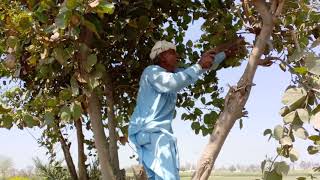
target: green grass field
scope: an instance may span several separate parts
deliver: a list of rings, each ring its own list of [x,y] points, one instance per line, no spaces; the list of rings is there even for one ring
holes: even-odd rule
[[[244,172],[237,172],[233,173],[228,171],[221,171],[219,172],[214,172],[213,176],[210,177],[209,180],[261,180],[261,172],[252,172],[248,173]],[[309,171],[290,171],[289,175],[284,177],[283,180],[295,180],[299,177],[307,177],[307,180],[311,180],[312,179],[308,176],[311,174],[317,178],[318,179],[320,179],[320,173],[315,174],[311,170]],[[190,180],[191,178],[192,173],[190,172],[181,172],[180,174],[181,180]],[[133,174],[129,173],[128,172],[128,177],[133,177]]]
[[[260,172],[252,173],[238,172],[234,173],[230,172],[216,172],[213,176],[208,179],[211,180],[254,180],[261,179],[261,174]],[[310,173],[311,175],[312,171],[292,171],[294,172],[290,172],[289,175],[284,177],[283,180],[296,180],[298,176],[299,177],[307,177]],[[181,175],[181,180],[189,180],[191,177],[191,173],[187,172],[182,172]],[[313,176],[316,176],[318,180],[319,178],[320,180],[320,174],[317,174]],[[307,180],[311,180],[310,176]]]

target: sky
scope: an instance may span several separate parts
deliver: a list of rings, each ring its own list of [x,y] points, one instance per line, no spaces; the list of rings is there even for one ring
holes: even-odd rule
[[[281,101],[282,94],[290,83],[291,78],[289,72],[284,72],[276,65],[267,68],[259,67],[256,73],[254,80],[255,85],[252,89],[246,108],[249,113],[249,117],[243,120],[244,127],[240,130],[238,121],[233,127],[216,161],[216,167],[228,166],[238,164],[244,165],[255,164],[259,164],[267,157],[273,157],[277,154],[275,150],[278,144],[274,139],[268,141],[268,138],[263,135],[264,130],[268,128],[272,129],[277,125],[282,123],[282,119],[278,112],[282,106]],[[48,159],[45,155],[45,148],[39,147],[35,139],[40,137],[41,133],[38,128],[28,129],[22,131],[16,128],[10,130],[0,129],[0,155],[8,157],[12,159],[15,167],[20,169],[33,165],[32,158],[38,157],[44,161]],[[200,134],[196,136],[190,126],[191,122],[179,120],[179,114],[173,122],[173,129],[178,141],[178,146],[181,165],[189,163],[195,164],[199,158],[203,149],[208,141],[208,137],[204,137]],[[247,61],[244,61],[240,67],[223,69],[217,73],[219,80],[219,86],[224,88],[226,93],[228,89],[228,84],[235,85],[244,71]],[[120,165],[122,168],[137,164],[137,161],[128,157],[136,153],[129,145],[120,147],[119,152]],[[307,140],[305,141],[298,139],[295,145],[300,153],[300,159],[306,161],[311,161],[315,162],[320,160],[317,155],[313,156],[308,155],[306,149],[312,142]],[[186,34],[191,40],[199,39],[200,32],[200,22],[195,22],[190,28]],[[76,132],[70,132],[70,138],[73,143],[71,147],[73,158],[76,162]],[[58,144],[55,148],[58,152],[60,158],[62,158],[62,151]],[[183,113],[178,108],[178,114]],[[226,95],[223,92],[222,96]]]

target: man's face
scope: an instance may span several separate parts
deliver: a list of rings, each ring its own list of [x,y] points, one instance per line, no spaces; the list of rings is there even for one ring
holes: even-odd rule
[[[178,58],[178,55],[175,50],[171,49],[161,53],[160,56],[161,61],[161,65],[170,72],[174,72],[177,66],[178,60],[177,62]]]

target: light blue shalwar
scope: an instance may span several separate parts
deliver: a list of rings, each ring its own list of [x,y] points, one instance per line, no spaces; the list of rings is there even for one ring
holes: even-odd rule
[[[139,163],[143,165],[148,175],[148,179],[155,180],[179,180],[179,162],[176,138],[174,137],[171,124],[173,119],[178,91],[187,86],[196,82],[204,71],[198,63],[184,70],[176,73],[167,72],[165,69],[157,65],[148,66],[143,73],[140,80],[140,86],[137,99],[137,103],[129,123],[129,139],[135,144],[139,158]]]

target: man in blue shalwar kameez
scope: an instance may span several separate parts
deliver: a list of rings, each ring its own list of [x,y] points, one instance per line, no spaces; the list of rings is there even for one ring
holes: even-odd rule
[[[130,120],[129,129],[129,139],[135,144],[139,158],[139,163],[143,165],[148,175],[148,179],[157,180],[179,180],[179,161],[177,149],[177,141],[173,134],[171,125],[173,121],[177,95],[177,92],[187,86],[196,82],[202,73],[209,69],[212,65],[214,55],[213,51],[209,51],[203,54],[199,62],[179,72],[176,72],[177,58],[176,48],[174,44],[166,41],[158,41],[152,49],[150,54],[150,58],[155,61],[155,65],[148,66],[142,74],[140,81],[140,86],[138,94],[136,106]]]

